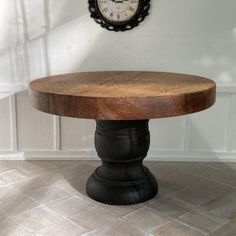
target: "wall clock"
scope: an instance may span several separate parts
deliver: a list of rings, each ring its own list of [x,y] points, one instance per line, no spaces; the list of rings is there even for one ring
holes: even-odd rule
[[[143,21],[148,14],[150,6],[150,0],[89,0],[89,9],[91,13],[91,17],[98,23],[103,27],[109,30],[114,31],[123,31],[130,30],[139,25],[139,23]]]

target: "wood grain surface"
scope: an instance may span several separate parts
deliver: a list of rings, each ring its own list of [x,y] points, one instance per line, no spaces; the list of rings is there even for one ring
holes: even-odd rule
[[[64,116],[92,119],[109,120],[135,120],[150,119],[183,115],[200,111],[208,108],[215,103],[216,89],[216,84],[211,80],[198,76],[172,73],[156,72],[123,72],[94,72],[67,74],[48,77],[36,80],[31,82],[29,91],[32,105],[34,108],[44,112]]]

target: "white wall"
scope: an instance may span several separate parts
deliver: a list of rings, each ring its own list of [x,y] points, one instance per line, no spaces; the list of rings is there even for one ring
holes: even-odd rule
[[[27,87],[29,81],[46,75],[82,71],[109,70],[142,70],[167,71],[196,74],[208,77],[216,81],[218,86],[217,103],[214,107],[204,112],[184,117],[156,120],[151,121],[150,125],[152,138],[152,142],[149,157],[157,160],[161,159],[217,160],[236,160],[236,26],[236,0],[227,0],[223,2],[219,0],[152,0],[150,15],[139,27],[129,32],[121,33],[115,33],[104,30],[89,17],[87,0],[2,0],[0,6],[0,158],[63,158],[67,155],[71,158],[94,157],[93,140],[94,125],[93,121],[54,117],[31,109],[29,103],[27,92],[21,91]]]

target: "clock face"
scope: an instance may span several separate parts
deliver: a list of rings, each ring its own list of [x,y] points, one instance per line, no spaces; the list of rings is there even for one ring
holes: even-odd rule
[[[149,14],[150,4],[150,0],[88,0],[90,13],[92,18],[99,24],[104,28],[111,31],[123,31],[130,30],[139,25],[145,18]]]
[[[97,0],[98,9],[105,19],[112,22],[118,22],[116,23],[128,21],[134,17],[138,10],[140,4],[140,0]]]

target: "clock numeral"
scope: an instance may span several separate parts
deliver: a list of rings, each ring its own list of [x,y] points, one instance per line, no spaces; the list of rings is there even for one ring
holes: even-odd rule
[[[133,12],[136,10],[134,8],[130,6],[129,9],[132,13]]]
[[[107,7],[102,10],[104,13],[108,12],[109,9]]]

